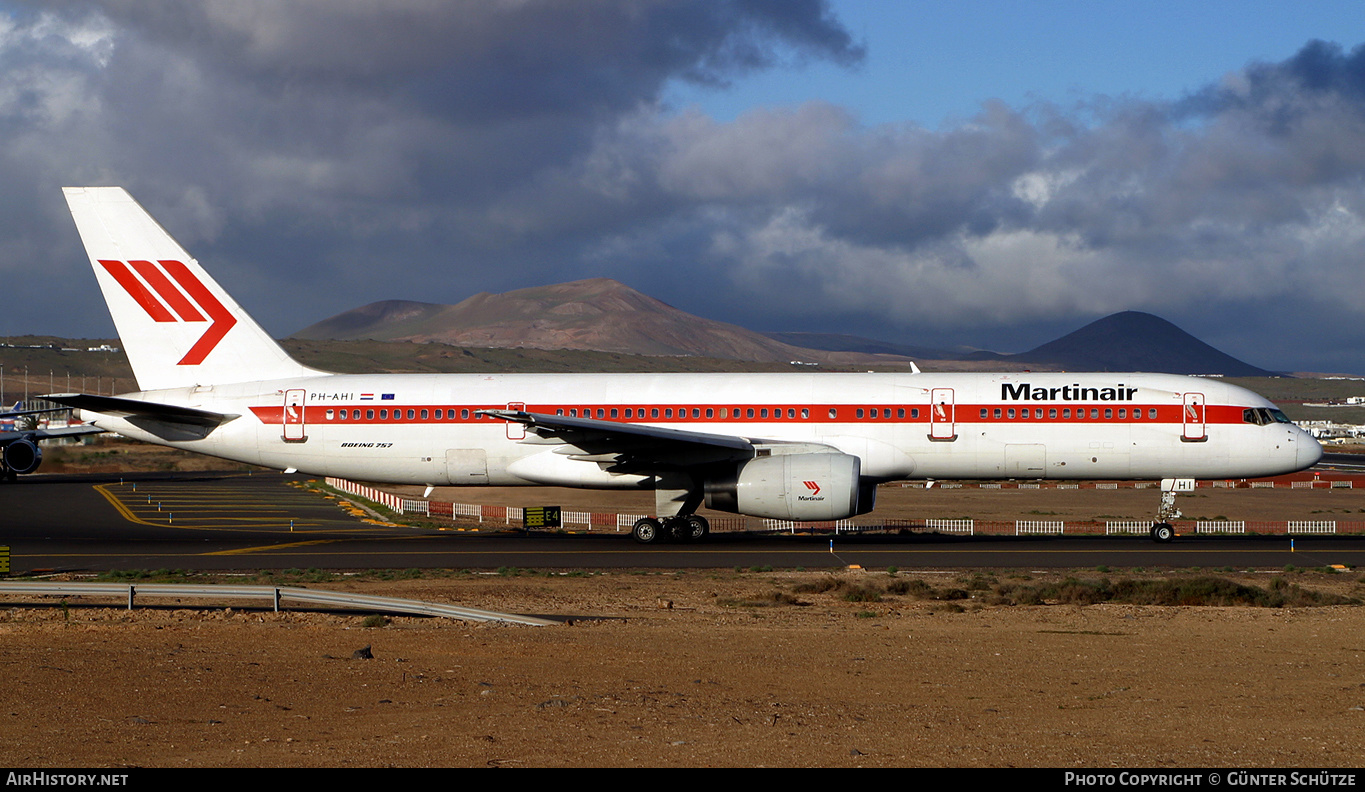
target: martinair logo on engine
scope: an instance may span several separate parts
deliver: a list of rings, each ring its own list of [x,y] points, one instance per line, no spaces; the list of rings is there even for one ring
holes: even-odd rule
[[[803,482],[804,486],[812,492],[808,495],[798,495],[798,501],[821,501],[825,498],[819,496],[821,489],[817,482],[808,480]]]
[[[155,322],[212,322],[205,332],[176,365],[199,365],[238,321],[182,261],[160,260],[154,263],[146,260],[98,260],[102,266]]]

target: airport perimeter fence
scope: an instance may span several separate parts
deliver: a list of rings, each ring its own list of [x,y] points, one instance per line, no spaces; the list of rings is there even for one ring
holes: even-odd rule
[[[710,518],[712,533],[764,533],[783,534],[932,533],[967,536],[1087,536],[1148,535],[1152,526],[1151,520],[1008,520],[879,518],[872,514],[846,520],[807,522],[740,517]],[[333,488],[380,505],[400,515],[417,515],[462,530],[469,528],[507,529],[523,527],[523,507],[459,503],[406,497],[344,479],[328,477],[324,481]],[[1365,520],[1195,520],[1172,520],[1178,535],[1312,535],[1365,533]],[[642,514],[561,510],[561,531],[628,533]],[[1015,482],[960,483],[941,484],[945,490],[973,486],[989,489],[1015,488]],[[1348,479],[1305,480],[1314,489],[1350,488],[1353,482]],[[1118,482],[1063,483],[1051,488],[1074,489],[1089,487],[1118,489]],[[1200,482],[1200,486],[1235,487],[1267,482],[1214,482]],[[1298,480],[1278,482],[1281,488],[1300,488]],[[1121,483],[1125,487],[1145,488],[1154,482]],[[900,486],[925,487],[924,482],[907,482]],[[1039,488],[1039,483],[1024,482],[1026,488]]]

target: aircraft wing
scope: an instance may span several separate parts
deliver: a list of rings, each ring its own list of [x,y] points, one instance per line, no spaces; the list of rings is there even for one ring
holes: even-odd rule
[[[567,447],[557,450],[575,460],[600,463],[614,472],[643,473],[722,461],[752,458],[755,454],[754,440],[744,437],[695,432],[588,418],[579,418],[509,410],[480,410],[480,414],[524,425],[541,442],[558,440]]]
[[[726,461],[746,460],[761,455],[758,446],[776,445],[782,442],[747,437],[699,432],[588,418],[581,418],[508,410],[479,410],[483,415],[525,425],[534,437],[524,442],[561,442],[565,447],[555,450],[574,460],[597,463],[614,473],[652,473]]]
[[[107,431],[94,426],[84,425],[85,426],[64,427],[0,432],[0,448],[16,440],[27,438],[33,440],[39,440],[51,438],[76,436],[102,433]]]
[[[3,419],[30,415],[54,413],[67,411],[65,406],[61,408],[53,408],[25,410],[14,409],[9,411],[0,412],[0,419]]]

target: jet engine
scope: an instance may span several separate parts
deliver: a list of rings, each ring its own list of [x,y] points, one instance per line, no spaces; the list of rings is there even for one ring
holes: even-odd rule
[[[832,452],[789,454],[754,458],[738,464],[730,473],[708,479],[705,483],[705,503],[711,509],[760,517],[804,521],[836,520],[871,511],[875,497],[875,485],[860,483],[860,459],[855,456]]]
[[[36,470],[40,465],[42,458],[41,448],[31,440],[23,438],[10,443],[3,449],[3,463],[8,470],[18,474],[27,474]]]

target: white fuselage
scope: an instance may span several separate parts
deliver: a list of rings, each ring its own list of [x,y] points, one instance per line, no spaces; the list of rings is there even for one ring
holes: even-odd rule
[[[1321,458],[1318,442],[1289,422],[1255,422],[1275,407],[1252,392],[1214,379],[1135,373],[879,374],[445,374],[335,375],[143,392],[126,397],[238,415],[199,440],[166,439],[117,417],[86,413],[95,425],[139,439],[267,467],[378,482],[435,485],[553,485],[598,488],[650,487],[647,476],[610,474],[599,465],[555,453],[560,441],[542,440],[518,424],[476,414],[476,410],[509,408],[537,414],[576,416],[771,441],[824,444],[861,459],[862,477],[872,480],[1006,478],[1096,479],[1243,478],[1277,475],[1303,469]]]

